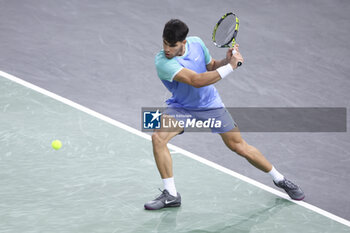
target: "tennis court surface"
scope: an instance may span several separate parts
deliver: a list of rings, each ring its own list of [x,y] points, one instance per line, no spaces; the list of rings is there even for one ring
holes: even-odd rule
[[[182,207],[157,211],[147,211],[143,209],[143,204],[159,194],[156,188],[162,186],[154,163],[151,144],[149,136],[123,126],[116,122],[39,88],[29,85],[14,77],[16,82],[0,76],[0,219],[0,232],[105,232],[213,232],[328,232],[333,233],[350,232],[349,222],[334,216],[330,217],[285,199],[281,195],[277,195],[214,167],[190,157],[172,147],[177,187],[183,198]],[[63,141],[63,147],[57,151],[53,150],[50,145],[55,138]]]

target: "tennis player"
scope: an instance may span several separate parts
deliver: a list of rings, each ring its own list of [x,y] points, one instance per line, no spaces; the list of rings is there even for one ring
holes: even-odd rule
[[[172,19],[166,23],[163,32],[163,49],[155,56],[155,62],[157,73],[160,79],[173,96],[166,101],[168,106],[161,118],[168,117],[169,120],[175,123],[180,120],[177,116],[181,116],[194,118],[202,120],[213,118],[222,122],[221,127],[211,127],[212,132],[219,134],[227,147],[244,158],[255,167],[266,173],[270,174],[276,186],[285,190],[290,197],[295,200],[301,200],[305,197],[303,191],[296,185],[287,179],[262,155],[260,151],[243,140],[236,124],[225,108],[217,91],[213,84],[228,77],[237,67],[238,62],[243,62],[243,58],[239,51],[238,45],[234,46],[238,53],[232,55],[233,48],[228,49],[225,60],[216,60],[211,57],[207,48],[201,39],[197,37],[187,37],[189,30],[185,23],[177,19]],[[177,207],[181,205],[181,197],[176,189],[174,180],[172,160],[167,144],[173,137],[184,132],[184,128],[177,124],[172,124],[171,130],[157,129],[152,136],[153,151],[157,167],[163,182],[164,189],[160,195],[155,199],[146,203],[144,206],[146,210],[156,210],[167,207]]]

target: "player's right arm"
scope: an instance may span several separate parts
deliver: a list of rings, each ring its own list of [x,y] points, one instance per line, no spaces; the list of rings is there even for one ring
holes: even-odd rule
[[[187,68],[182,67],[175,59],[169,59],[165,58],[163,53],[161,52],[157,54],[155,61],[157,72],[160,79],[166,81],[173,82],[173,80],[187,84],[198,88],[206,86],[213,84],[217,82],[226,76],[236,68],[237,59],[243,59],[239,52],[234,56],[231,57],[228,64],[220,67],[214,70],[212,70],[202,73],[197,73]]]
[[[186,68],[182,68],[174,77],[174,80],[180,82],[185,83],[194,87],[198,88],[210,85],[215,83],[222,79],[225,76],[232,71],[232,70],[237,68],[237,61],[242,60],[240,61],[244,61],[241,55],[238,51],[234,56],[231,55],[229,58],[229,63],[225,65],[220,65],[220,67],[214,70],[212,70],[202,73],[196,73],[196,72]],[[210,63],[206,66],[208,66],[212,63]],[[232,51],[228,51],[231,53],[232,54]],[[227,71],[228,69],[231,70],[231,71]]]
[[[220,75],[216,70],[212,71],[208,71],[203,73],[196,73],[196,72],[186,68],[183,68],[175,75],[174,80],[180,82],[185,83],[194,87],[199,88],[201,87],[210,85],[215,83],[222,79]]]

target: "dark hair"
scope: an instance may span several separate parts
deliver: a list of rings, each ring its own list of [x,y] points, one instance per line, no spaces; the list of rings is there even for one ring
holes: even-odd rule
[[[167,41],[168,43],[173,44],[177,43],[179,41],[181,42],[185,40],[189,31],[189,30],[188,26],[185,23],[178,19],[172,19],[166,23],[163,32],[163,39]]]

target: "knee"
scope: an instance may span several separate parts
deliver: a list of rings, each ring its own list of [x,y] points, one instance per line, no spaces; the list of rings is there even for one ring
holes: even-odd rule
[[[231,146],[231,150],[238,154],[239,155],[246,158],[247,157],[249,153],[248,152],[248,145],[243,141],[238,143],[233,143]]]
[[[165,138],[161,137],[161,135],[159,133],[155,132],[152,135],[152,142],[153,146],[162,146],[166,145],[168,141]]]

